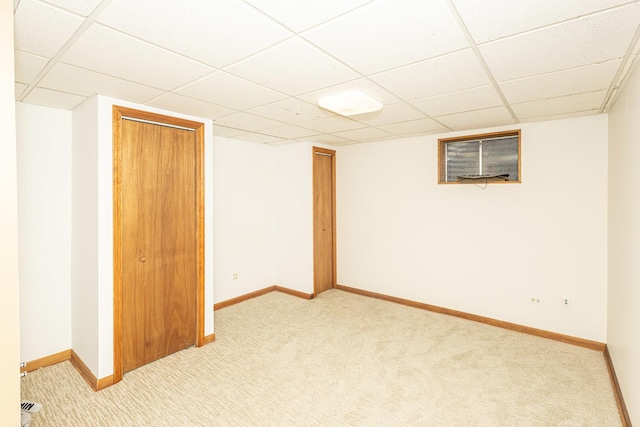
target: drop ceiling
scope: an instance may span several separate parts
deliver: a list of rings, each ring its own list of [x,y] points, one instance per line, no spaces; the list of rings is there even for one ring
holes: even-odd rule
[[[302,141],[341,145],[603,113],[607,112],[638,57],[640,30],[640,0],[239,0],[14,0],[16,85],[16,101],[70,110],[96,93],[159,108],[213,119],[215,135],[273,145]],[[353,89],[361,90],[385,104],[382,111],[345,118],[317,107],[318,97]]]

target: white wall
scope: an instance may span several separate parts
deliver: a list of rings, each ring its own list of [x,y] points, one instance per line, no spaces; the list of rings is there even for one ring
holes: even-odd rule
[[[274,284],[305,293],[313,293],[313,237],[312,160],[312,147],[321,145],[303,142],[272,147],[243,141],[216,137],[214,141],[215,206],[214,210],[216,242],[215,251],[216,279],[215,291],[216,303],[261,289]],[[239,275],[239,281],[232,281],[232,275],[236,271]]]
[[[16,107],[18,178],[19,248],[20,278],[21,360],[28,361],[51,355],[71,348],[71,306],[70,283],[71,231],[71,111],[18,103]]]
[[[215,255],[215,302],[220,302],[270,286],[274,284],[273,226],[274,160],[274,148],[265,145],[215,136],[213,145],[214,173],[214,197],[213,210],[215,241],[214,251]],[[233,273],[238,273],[238,280],[232,281]]]
[[[98,371],[99,356],[98,351],[98,330],[99,326],[98,289],[99,274],[98,269],[99,250],[98,229],[98,136],[97,132],[98,112],[98,101],[95,97],[88,100],[73,111],[72,136],[72,242],[70,267],[71,271],[71,308],[72,326],[71,330],[73,350],[95,375]]]
[[[274,217],[275,231],[274,251],[275,257],[275,284],[309,294],[313,293],[313,221],[312,168],[312,143],[296,143],[274,147],[275,153],[276,174],[274,199],[276,208]]]
[[[640,364],[640,285],[640,245],[640,169],[638,165],[640,160],[640,70],[637,65],[609,113],[609,237],[608,328],[607,343],[632,423],[636,425],[640,424]]]
[[[607,116],[600,116],[518,125],[522,130],[522,184],[489,185],[485,190],[473,185],[437,185],[437,136],[345,146],[338,150],[337,177],[338,283],[349,286],[560,333],[602,342],[606,340],[606,278]],[[572,298],[572,310],[562,310],[559,303],[562,296]],[[542,298],[544,303],[539,306],[528,303],[530,295]],[[485,132],[476,129],[466,134]]]
[[[9,0],[1,0],[0,5],[0,105],[2,113],[0,117],[0,192],[2,199],[0,206],[0,340],[3,344],[0,352],[0,420],[2,425],[19,425],[20,413],[18,407],[20,401],[18,368],[19,358],[18,265],[18,236],[16,137],[14,95],[13,22],[13,3]]]

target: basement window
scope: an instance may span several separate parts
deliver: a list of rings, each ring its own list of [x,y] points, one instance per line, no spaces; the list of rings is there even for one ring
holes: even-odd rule
[[[521,183],[520,139],[520,130],[442,139],[438,139],[438,160],[439,184],[468,183]]]

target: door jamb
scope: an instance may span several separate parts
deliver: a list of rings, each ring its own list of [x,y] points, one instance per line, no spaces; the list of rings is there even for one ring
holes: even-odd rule
[[[113,155],[113,269],[114,276],[113,293],[113,339],[114,355],[113,384],[121,381],[123,375],[122,324],[123,303],[122,298],[122,254],[121,217],[122,212],[121,199],[121,155],[122,143],[121,124],[123,117],[127,117],[154,122],[160,125],[164,124],[183,127],[194,130],[196,137],[196,199],[198,205],[196,211],[197,254],[196,315],[196,345],[199,347],[206,344],[204,332],[204,303],[205,299],[204,290],[204,156],[204,123],[113,105],[112,109]]]
[[[336,229],[336,152],[337,151],[318,147],[312,147],[312,183],[313,191],[315,194],[315,182],[316,174],[315,159],[316,153],[320,153],[331,156],[332,180],[332,221],[333,237],[332,235],[333,247],[332,274],[332,288],[336,288],[337,280],[337,270]],[[313,237],[314,241],[313,246],[314,283],[314,298],[318,296],[318,291],[316,282],[315,267],[316,254],[315,247],[315,243],[317,236],[315,224],[316,220],[315,215],[315,205],[316,195],[313,194]]]

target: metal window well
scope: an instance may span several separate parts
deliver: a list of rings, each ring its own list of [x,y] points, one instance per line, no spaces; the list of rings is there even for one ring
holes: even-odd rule
[[[478,179],[495,181],[499,180],[518,181],[518,136],[513,136],[452,142],[446,144],[446,182],[451,182]]]

